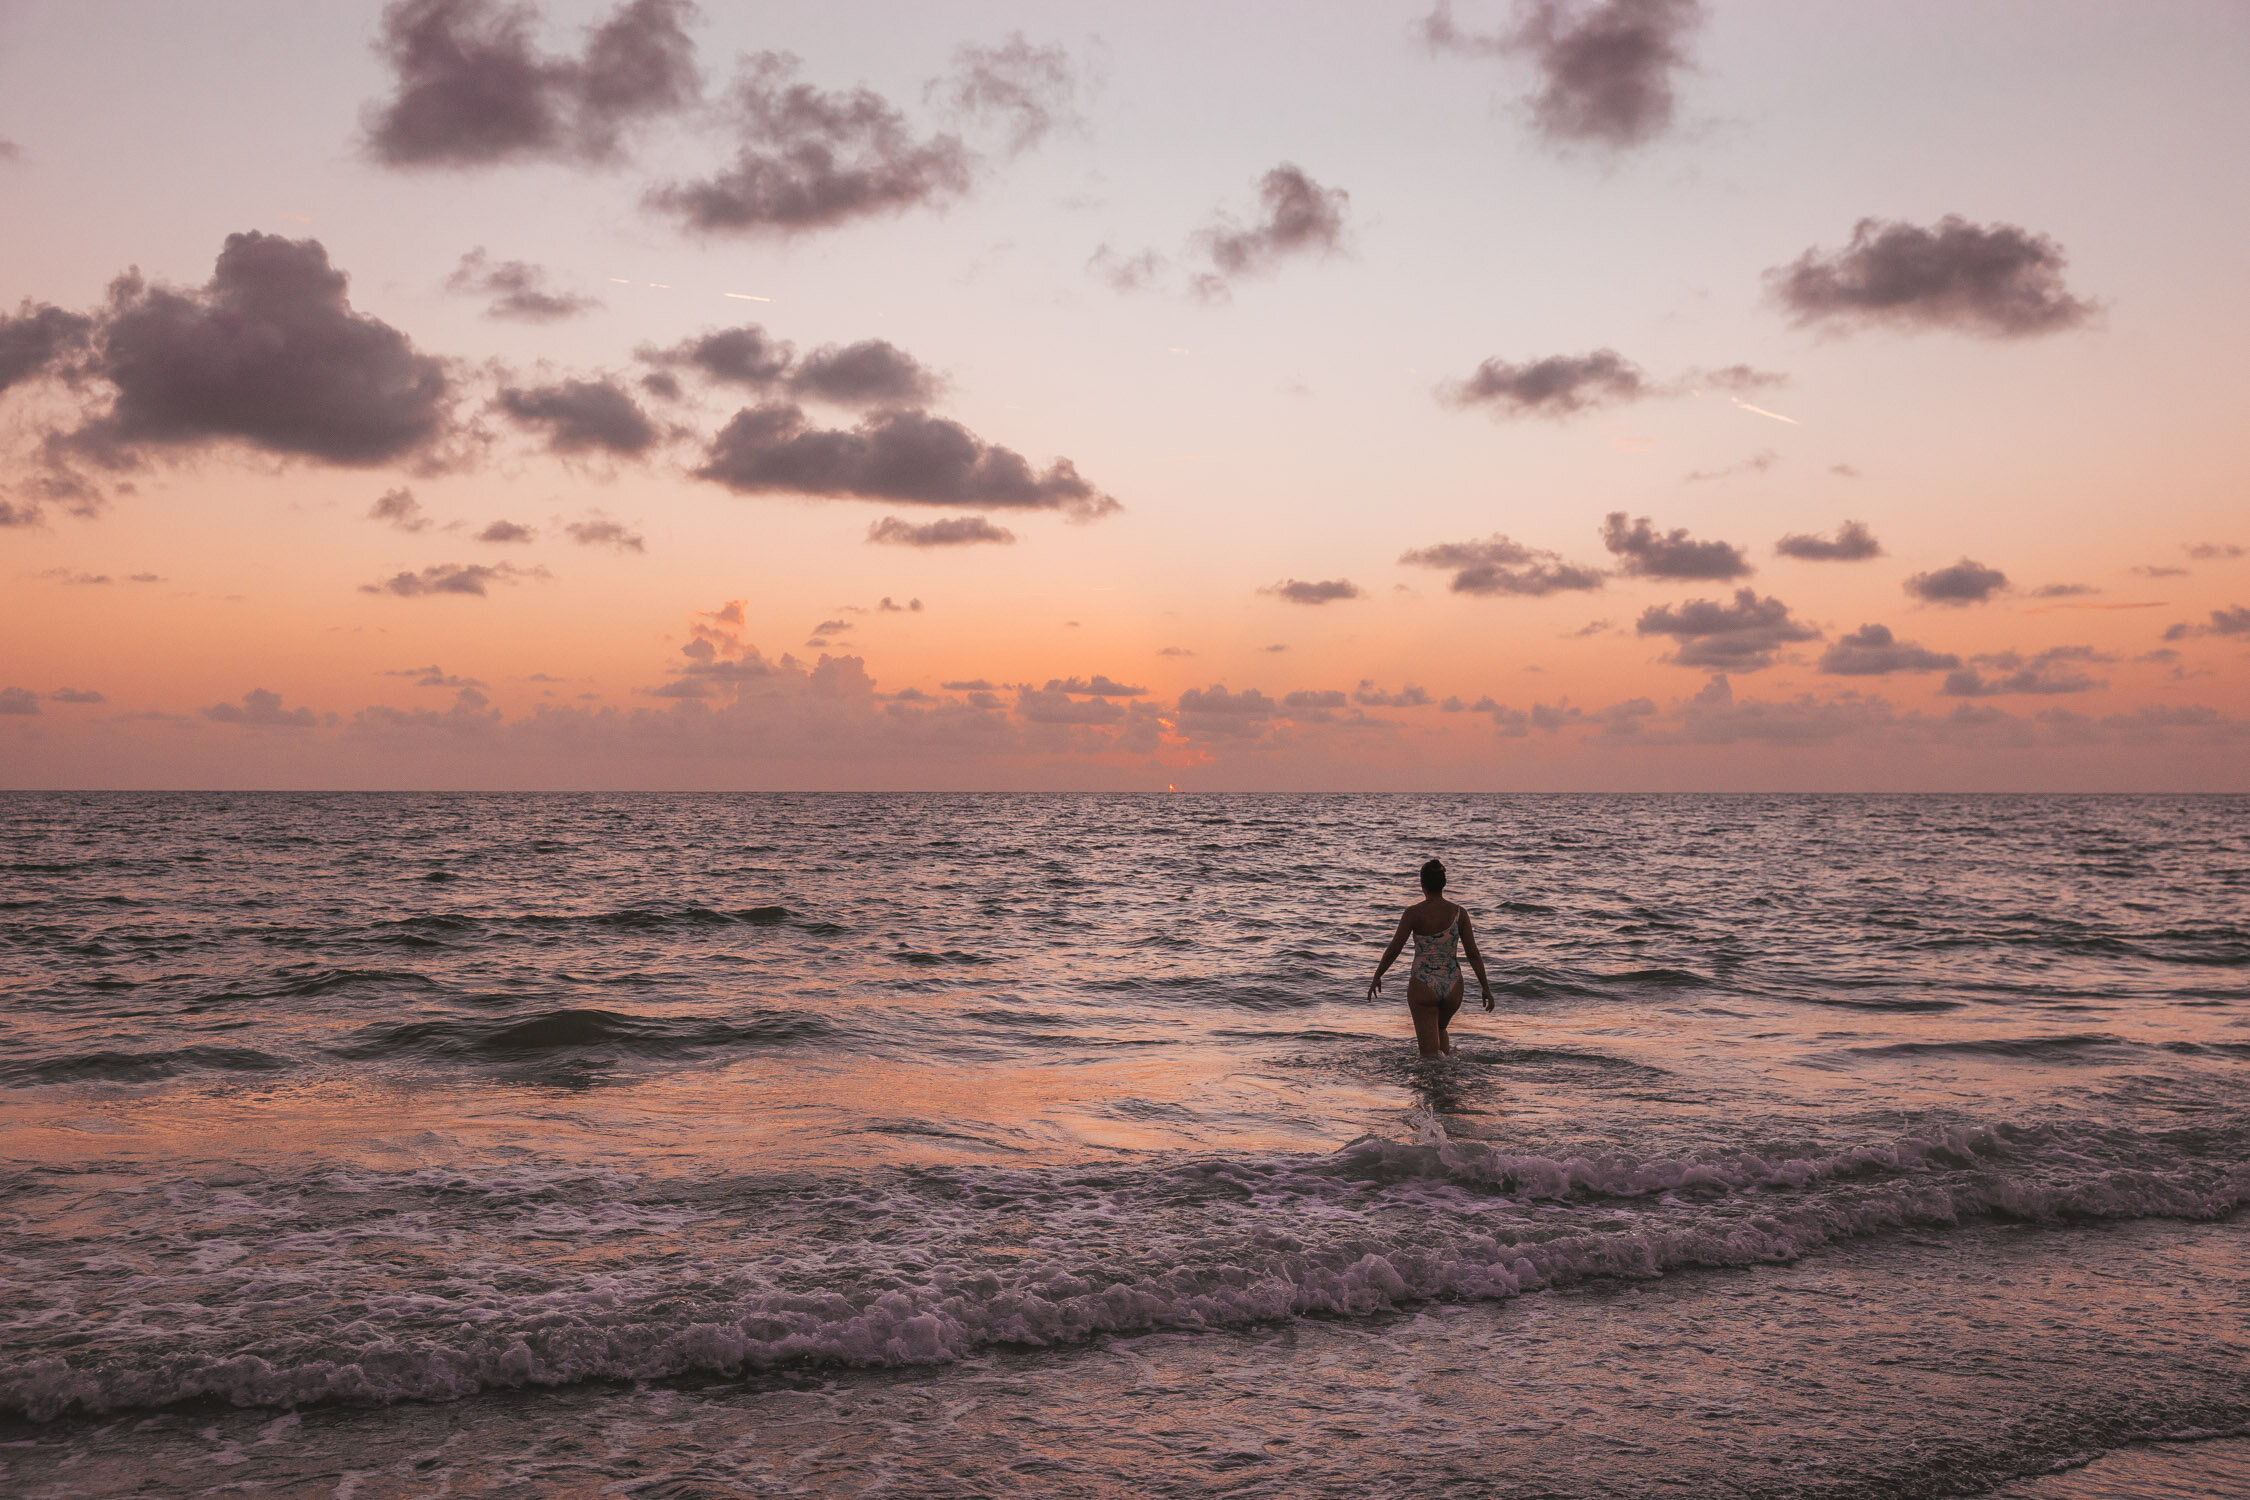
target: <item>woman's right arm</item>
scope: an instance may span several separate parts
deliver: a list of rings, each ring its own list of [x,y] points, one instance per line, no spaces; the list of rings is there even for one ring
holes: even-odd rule
[[[1382,977],[1402,951],[1410,932],[1409,918],[1403,914],[1388,946],[1383,954],[1369,986],[1367,998],[1372,1000],[1379,995]]]

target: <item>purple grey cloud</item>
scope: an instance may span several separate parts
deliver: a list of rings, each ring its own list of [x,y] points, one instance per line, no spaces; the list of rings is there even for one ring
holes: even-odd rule
[[[24,300],[14,316],[0,315],[0,390],[37,377],[60,365],[67,355],[84,352],[94,319],[50,305]]]
[[[611,380],[570,380],[533,388],[502,387],[495,401],[499,408],[520,424],[543,432],[549,451],[568,455],[598,451],[621,457],[641,456],[660,440],[659,430],[625,390]]]
[[[951,72],[927,86],[924,97],[964,121],[997,123],[1005,127],[1009,152],[1018,154],[1034,146],[1059,127],[1075,123],[1076,74],[1066,50],[1058,46],[1033,47],[1019,31],[997,48],[966,44],[957,50]]]
[[[1916,643],[1897,640],[1888,627],[1875,622],[1843,636],[1825,650],[1818,661],[1818,670],[1831,675],[1878,676],[1899,672],[1925,672],[1960,668],[1962,660],[1955,654],[1930,651]]]
[[[1341,189],[1323,187],[1293,163],[1283,163],[1268,171],[1259,182],[1259,217],[1245,228],[1224,217],[1195,237],[1196,246],[1209,258],[1215,275],[1203,289],[1207,292],[1223,292],[1226,280],[1266,272],[1283,259],[1307,254],[1330,255],[1342,246],[1350,194]]]
[[[2237,607],[2212,610],[2208,624],[2173,624],[2164,632],[2163,639],[2174,640],[2205,636],[2250,637],[2250,607]]]
[[[1454,570],[1450,591],[1482,596],[1503,595],[1539,597],[1559,592],[1600,589],[1606,577],[1600,570],[1567,563],[1555,552],[1525,546],[1497,533],[1483,540],[1442,544],[1410,550],[1399,557],[1400,564]]]
[[[1669,128],[1676,112],[1673,75],[1691,66],[1687,43],[1707,15],[1700,0],[1519,0],[1515,26],[1487,36],[1464,32],[1454,21],[1447,0],[1441,0],[1419,28],[1433,49],[1466,53],[1523,56],[1537,68],[1540,86],[1532,101],[1533,123],[1543,137],[1558,144],[1588,143],[1619,150],[1647,143]]]
[[[1777,652],[1785,645],[1819,639],[1820,631],[1795,619],[1782,600],[1760,597],[1747,588],[1737,590],[1731,604],[1698,599],[1676,606],[1650,606],[1635,624],[1638,635],[1669,635],[1680,643],[1670,660],[1679,665],[1711,668],[1723,671],[1753,671],[1772,666]]]
[[[1062,510],[1084,520],[1119,509],[1117,502],[1085,481],[1068,459],[1057,459],[1041,472],[1012,450],[987,443],[957,423],[910,410],[878,410],[851,430],[813,428],[794,404],[772,404],[740,410],[713,441],[697,476],[742,493],[789,493],[972,507]]]
[[[768,51],[746,59],[728,102],[740,143],[732,162],[705,180],[658,185],[645,196],[648,205],[698,234],[794,233],[945,202],[968,191],[973,159],[959,138],[948,133],[919,138],[896,108],[872,91],[827,92],[794,80],[798,59]]]
[[[198,291],[149,286],[133,273],[118,279],[100,319],[90,369],[115,388],[114,403],[62,440],[64,448],[112,465],[130,464],[142,447],[181,448],[232,439],[275,454],[363,467],[407,458],[427,449],[447,428],[451,388],[440,361],[418,352],[402,332],[349,306],[346,274],[332,267],[322,244],[250,232],[228,236],[208,284]]]
[[[928,548],[986,543],[1011,544],[1017,539],[1013,533],[980,516],[949,517],[925,523],[911,523],[899,517],[886,516],[870,525],[866,539],[872,543]]]
[[[560,321],[603,306],[597,297],[552,290],[546,269],[521,261],[493,262],[481,245],[466,253],[445,283],[445,290],[458,295],[491,297],[485,316],[500,320],[540,323]]]
[[[2054,695],[2091,691],[2107,685],[2079,670],[2078,664],[2110,660],[2089,646],[2066,646],[2048,649],[2028,658],[2011,651],[1973,657],[1977,665],[1995,669],[1999,675],[1988,678],[1974,666],[1950,672],[1940,689],[1941,695],[1972,698],[2019,694]]]
[[[806,355],[788,375],[789,390],[801,397],[849,407],[919,406],[935,398],[944,382],[904,351],[884,340],[866,340],[846,346],[824,346]]]
[[[645,538],[622,523],[596,512],[583,520],[567,524],[563,529],[573,542],[582,546],[607,546],[619,552],[641,553],[645,551]]]
[[[243,695],[239,703],[218,703],[202,710],[203,717],[211,721],[255,727],[296,729],[313,727],[318,721],[313,711],[305,707],[284,709],[282,695],[260,688],[254,688]]]
[[[427,529],[432,523],[409,488],[399,487],[385,492],[371,505],[367,514],[369,519],[383,522],[403,531],[418,532]]]
[[[631,0],[590,32],[584,51],[575,59],[541,52],[531,35],[532,8],[489,0],[396,0],[384,10],[379,51],[393,71],[393,94],[367,113],[367,146],[376,160],[394,168],[466,168],[537,159],[599,164],[619,156],[623,133],[635,125],[686,109],[700,94],[700,78],[685,25],[697,12],[687,0]]]
[[[1650,518],[1642,517],[1629,523],[1625,511],[1607,515],[1601,533],[1605,547],[1620,560],[1623,571],[1636,576],[1665,579],[1722,580],[1744,576],[1754,570],[1742,548],[1719,540],[1692,541],[1683,527],[1664,533],[1655,532]]]
[[[1912,575],[1903,585],[1906,592],[1923,602],[1951,606],[1961,606],[1986,602],[2008,588],[2009,582],[2005,573],[1964,557],[1953,566]]]
[[[1776,554],[1802,560],[1845,561],[1865,560],[1882,555],[1882,547],[1865,524],[1855,520],[1845,520],[1833,538],[1810,534],[1793,533],[1784,536],[1775,545]]]
[[[1766,272],[1769,295],[1799,323],[1842,329],[1877,324],[1909,329],[1947,329],[1996,338],[2020,338],[2047,334],[2085,325],[2098,307],[2069,293],[2063,282],[2064,253],[2052,238],[2010,225],[1979,226],[1951,214],[1929,228],[1896,221],[1860,220],[1847,247],[1830,253],[1810,248],[1793,263]]]
[[[423,568],[418,572],[402,571],[385,580],[361,586],[360,592],[410,598],[440,595],[462,595],[485,597],[491,584],[498,582],[513,582],[522,578],[546,578],[545,569],[519,569],[508,563],[495,564],[438,564]]]
[[[1291,578],[1258,591],[1273,595],[1289,603],[1312,606],[1360,598],[1363,592],[1347,579],[1304,581]]]
[[[1641,368],[1609,348],[1582,355],[1560,355],[1514,364],[1494,358],[1484,360],[1472,375],[1443,389],[1443,398],[1457,407],[1486,406],[1497,416],[1570,416],[1589,409],[1640,400],[1656,392]]]

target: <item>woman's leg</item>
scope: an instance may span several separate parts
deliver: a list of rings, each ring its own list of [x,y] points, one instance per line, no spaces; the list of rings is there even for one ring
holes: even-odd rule
[[[1443,1053],[1449,1054],[1454,1050],[1448,1030],[1450,1022],[1463,1003],[1465,992],[1464,980],[1457,975],[1438,1011],[1437,1029],[1440,1048]]]
[[[1420,979],[1410,979],[1407,992],[1408,1003],[1420,1055],[1425,1058],[1442,1056],[1445,1049],[1443,1042],[1442,1002],[1433,990]]]

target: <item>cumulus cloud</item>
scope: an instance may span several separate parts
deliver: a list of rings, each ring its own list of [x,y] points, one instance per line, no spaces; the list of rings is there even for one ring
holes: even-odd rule
[[[2108,685],[2080,670],[2085,663],[2110,660],[2089,646],[2063,646],[2049,649],[2027,658],[2013,651],[1975,656],[1972,661],[1978,665],[1950,672],[1940,689],[1942,695],[1969,698],[2022,694],[2053,695],[2092,691]],[[1976,666],[1994,669],[1997,675],[1987,678]]]
[[[1224,216],[1195,237],[1195,245],[1208,259],[1221,289],[1226,280],[1266,272],[1284,259],[1305,255],[1330,255],[1342,247],[1350,194],[1341,189],[1324,188],[1293,163],[1284,163],[1268,171],[1259,181],[1259,216],[1246,227]]]
[[[1954,565],[1913,575],[1902,585],[1908,594],[1924,602],[1950,606],[1960,606],[1986,602],[2009,587],[2005,573],[1964,557]]]
[[[598,451],[621,457],[641,456],[661,439],[658,429],[627,392],[612,380],[568,380],[532,388],[502,387],[494,403],[519,424],[542,432],[550,452],[572,455]]]
[[[740,410],[714,440],[696,475],[742,493],[787,493],[987,508],[1056,509],[1090,520],[1120,508],[1115,500],[1085,482],[1069,459],[1057,459],[1040,472],[1013,450],[986,443],[958,423],[910,410],[877,411],[850,430],[814,429],[794,404],[769,404]]]
[[[2206,636],[2250,637],[2250,607],[2237,607],[2212,610],[2208,624],[2173,624],[2164,632],[2163,640],[2175,640]]]
[[[643,346],[637,357],[662,369],[685,368],[714,383],[729,384],[760,393],[787,392],[802,399],[855,408],[918,406],[938,397],[946,382],[911,355],[885,340],[873,339],[842,346],[826,345],[799,359],[790,343],[774,338],[756,324],[710,331],[666,348]]]
[[[1606,577],[1600,570],[1567,563],[1555,552],[1527,547],[1497,533],[1483,540],[1441,544],[1407,551],[1398,560],[1403,565],[1455,570],[1449,587],[1452,592],[1483,596],[1505,595],[1538,597],[1560,592],[1600,589]]]
[[[982,544],[1014,544],[1015,534],[980,516],[949,517],[926,523],[913,523],[898,517],[886,516],[869,525],[866,540],[871,543],[925,548]]]
[[[403,531],[416,532],[426,529],[432,524],[410,489],[400,487],[385,492],[371,505],[367,514],[369,519],[382,522]]]
[[[444,288],[453,294],[491,298],[484,315],[492,319],[549,324],[601,307],[600,300],[587,295],[552,290],[545,269],[522,261],[492,262],[482,245],[463,255],[455,271],[448,277]]]
[[[1051,679],[1046,685],[1047,691],[1080,696],[1128,697],[1145,696],[1150,690],[1144,686],[1122,684],[1098,672],[1090,679],[1073,678],[1063,679]]]
[[[2030,591],[2030,597],[2045,599],[2079,597],[2099,593],[2099,589],[2090,585],[2079,583],[2053,583],[2040,586]]]
[[[1597,407],[1639,400],[1656,393],[1642,369],[1609,348],[1582,355],[1558,355],[1521,363],[1508,363],[1493,357],[1482,362],[1471,376],[1441,389],[1441,398],[1458,407],[1484,406],[1501,417],[1541,416],[1564,417]]]
[[[490,585],[496,583],[512,583],[523,578],[544,578],[548,576],[544,569],[520,569],[510,564],[438,564],[423,568],[419,572],[402,571],[387,579],[361,586],[360,592],[412,598],[439,595],[461,595],[486,596]]]
[[[593,30],[577,58],[545,53],[532,40],[530,7],[489,0],[396,0],[384,11],[379,51],[393,71],[393,94],[366,113],[367,146],[376,161],[397,168],[466,168],[537,159],[599,164],[616,158],[629,128],[689,107],[700,94],[700,76],[685,25],[697,12],[687,0],[631,0]]]
[[[41,713],[38,695],[31,690],[16,686],[0,687],[0,716],[33,716]]]
[[[1830,253],[1810,248],[1793,263],[1766,272],[1769,295],[1799,323],[1843,330],[1878,324],[1909,329],[1947,329],[1996,338],[2034,337],[2082,326],[2095,315],[2096,305],[2070,294],[2063,282],[2064,253],[2052,238],[2010,225],[1979,226],[1951,214],[1929,228],[1896,221],[1860,220],[1847,247]]]
[[[1681,666],[1705,667],[1726,671],[1752,671],[1772,666],[1777,652],[1785,645],[1819,639],[1820,631],[1795,619],[1782,600],[1761,597],[1748,588],[1736,590],[1731,604],[1696,599],[1677,606],[1650,606],[1639,619],[1635,627],[1639,635],[1670,635],[1680,644],[1669,660]]]
[[[1491,35],[1465,31],[1454,21],[1448,0],[1441,0],[1419,27],[1424,38],[1435,50],[1525,57],[1535,67],[1540,84],[1530,103],[1534,126],[1544,138],[1558,145],[1592,144],[1617,151],[1644,144],[1665,133],[1676,112],[1674,74],[1690,66],[1689,42],[1707,14],[1700,0],[1519,0],[1516,25]]]
[[[1899,672],[1921,672],[1956,669],[1962,665],[1958,655],[1931,651],[1916,643],[1898,640],[1887,626],[1873,622],[1843,636],[1829,646],[1819,658],[1818,670],[1831,675],[1878,676]]]
[[[2250,554],[2250,550],[2238,544],[2225,544],[2206,542],[2186,545],[2183,550],[2194,560],[2228,560],[2237,559]]]
[[[1078,124],[1075,102],[1078,79],[1066,50],[1059,46],[1035,47],[1018,31],[996,48],[969,44],[956,50],[951,71],[927,86],[924,97],[964,123],[995,124],[1005,130],[1008,150],[1016,154],[1032,148],[1057,129]]]
[[[294,729],[312,727],[319,721],[313,711],[306,707],[284,708],[282,695],[260,688],[254,688],[244,694],[238,703],[217,703],[202,710],[203,717],[210,721],[254,727]]]
[[[1435,702],[1426,691],[1418,686],[1409,684],[1396,692],[1386,692],[1378,688],[1372,680],[1363,679],[1352,693],[1352,701],[1363,706],[1402,708],[1427,706]]]
[[[566,524],[564,530],[573,542],[582,546],[605,546],[620,552],[641,553],[645,551],[645,538],[622,523],[596,512],[582,520]]]
[[[761,326],[752,324],[730,329],[708,331],[667,348],[644,346],[636,352],[643,361],[665,367],[688,367],[709,381],[734,385],[761,392],[773,389],[785,378],[795,360],[792,345],[771,337]]]
[[[806,355],[788,375],[788,388],[800,397],[853,407],[921,405],[935,398],[944,382],[908,354],[884,340],[866,340],[846,346],[825,346]]]
[[[81,690],[68,687],[56,689],[48,696],[52,701],[69,704],[96,704],[106,702],[106,695],[96,690]]]
[[[1175,722],[1181,733],[1191,738],[1232,739],[1258,736],[1279,711],[1279,704],[1256,688],[1232,693],[1223,685],[1214,685],[1208,689],[1186,689],[1177,700]]]
[[[1620,560],[1622,571],[1636,576],[1663,579],[1722,580],[1744,576],[1754,570],[1742,548],[1719,540],[1692,541],[1684,527],[1658,534],[1647,516],[1628,523],[1627,513],[1620,511],[1607,515],[1601,533],[1605,547]]]
[[[1865,524],[1855,520],[1845,520],[1832,538],[1813,534],[1793,533],[1785,535],[1775,545],[1775,553],[1800,560],[1845,561],[1865,560],[1883,555],[1883,548]]]
[[[536,540],[536,532],[530,527],[504,519],[496,519],[476,534],[475,539],[480,542],[506,544],[527,544]]]
[[[63,365],[66,360],[85,351],[94,319],[47,304],[34,304],[26,298],[13,316],[0,314],[0,391],[40,376]]]
[[[663,184],[647,193],[646,203],[693,232],[746,234],[799,232],[945,202],[965,193],[971,185],[973,157],[955,134],[918,136],[895,106],[868,89],[828,92],[795,80],[799,60],[767,51],[745,60],[727,105],[740,141],[733,162],[705,180]]]
[[[2191,570],[2182,567],[2167,565],[2137,565],[2129,569],[2134,575],[2151,578],[2158,578],[2188,576]]]
[[[396,461],[426,450],[446,428],[451,390],[439,360],[419,353],[403,333],[349,306],[346,274],[332,267],[321,243],[251,232],[229,235],[204,289],[152,288],[131,272],[114,283],[99,323],[91,369],[115,388],[113,404],[62,441],[65,447],[112,464],[131,463],[141,447],[176,448],[232,440],[272,453],[359,467]]]
[[[1290,603],[1302,605],[1318,605],[1361,598],[1362,591],[1347,579],[1304,581],[1291,578],[1262,589],[1261,593],[1272,595]]]

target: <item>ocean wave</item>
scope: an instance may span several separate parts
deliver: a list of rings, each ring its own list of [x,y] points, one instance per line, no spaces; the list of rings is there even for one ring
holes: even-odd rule
[[[0,1078],[22,1083],[145,1082],[194,1071],[247,1072],[273,1071],[288,1067],[287,1061],[253,1049],[212,1046],[192,1046],[178,1049],[138,1052],[106,1050],[0,1065]]]
[[[339,1055],[357,1059],[388,1057],[411,1053],[474,1055],[505,1058],[599,1049],[650,1055],[668,1055],[695,1050],[759,1046],[782,1046],[823,1038],[835,1030],[825,1018],[800,1013],[770,1012],[732,1021],[703,1017],[635,1016],[597,1009],[559,1009],[507,1023],[444,1019],[382,1024],[362,1028]]]
[[[810,1236],[820,1247],[781,1264],[712,1252],[695,1262],[676,1250],[574,1276],[551,1271],[526,1284],[505,1256],[481,1271],[450,1250],[445,1280],[373,1293],[320,1283],[325,1323],[229,1335],[208,1288],[192,1332],[150,1327],[99,1343],[74,1330],[68,1347],[29,1348],[0,1372],[0,1409],[39,1419],[204,1399],[253,1406],[457,1398],[487,1389],[817,1367],[936,1366],[996,1347],[1069,1348],[1105,1335],[1223,1329],[1309,1317],[1357,1318],[1434,1300],[1492,1300],[1599,1279],[1643,1279],[1692,1268],[1747,1268],[1790,1261],[1844,1239],[1999,1219],[2033,1226],[2099,1219],[2223,1217],[2250,1201],[2250,1169],[2233,1150],[2217,1160],[2118,1156],[2118,1142],[2031,1129],[1957,1127],[1819,1156],[1728,1154],[1660,1161],[1522,1156],[1479,1142],[1360,1140],[1327,1157],[1227,1158],[1113,1172],[998,1169],[921,1174],[924,1197],[898,1201],[868,1189],[831,1200],[838,1217]],[[257,1272],[234,1242],[204,1242],[195,1267],[208,1276],[239,1272],[243,1295],[293,1299],[303,1290]],[[584,1213],[511,1181],[538,1233],[589,1233]],[[957,1226],[1005,1215],[1040,1226],[983,1249]],[[706,1245],[767,1243],[764,1230],[714,1236]],[[761,1213],[759,1225],[809,1212],[802,1202]],[[1575,1201],[1599,1210],[1562,1218],[1549,1205]],[[677,1234],[677,1219],[643,1210],[640,1217]],[[449,1177],[449,1202],[474,1187]],[[1115,1249],[1137,1230],[1137,1257]],[[1604,1206],[1639,1199],[1645,1212]]]
[[[2055,1036],[1904,1042],[1846,1048],[1848,1055],[1870,1057],[1962,1056],[1967,1057],[1990,1057],[2050,1063],[2098,1062],[2103,1059],[2086,1055],[2098,1051],[2119,1051],[2143,1046],[2114,1035],[2090,1033]]]

